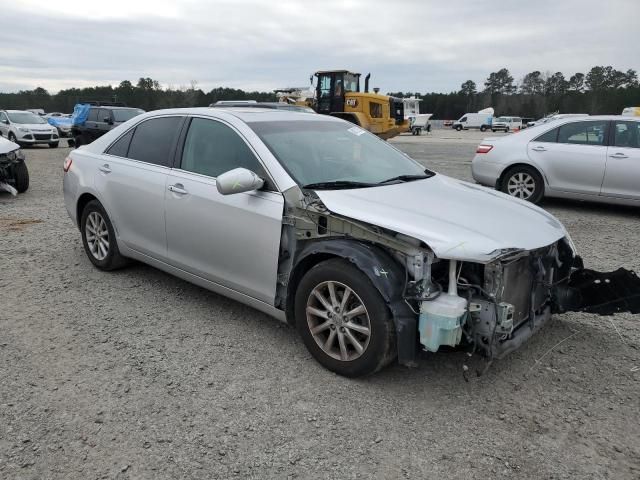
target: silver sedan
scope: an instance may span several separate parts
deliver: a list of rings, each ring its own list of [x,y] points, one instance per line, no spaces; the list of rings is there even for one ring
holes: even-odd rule
[[[478,183],[495,188],[515,197],[537,203],[544,197],[557,197],[640,206],[640,118],[620,116],[583,116],[579,117],[566,117],[548,122],[506,137],[486,138],[478,147],[472,163],[472,176]]]
[[[493,359],[514,350],[546,322],[553,311],[588,308],[582,299],[587,298],[612,310],[620,305],[601,295],[584,296],[570,280],[574,272],[585,272],[563,224],[543,210],[503,195],[431,172],[384,141],[353,124],[333,117],[272,110],[203,108],[156,111],[129,120],[88,145],[73,151],[64,162],[64,195],[67,212],[79,228],[87,257],[97,268],[110,271],[136,259],[296,325],[309,352],[326,368],[348,377],[373,373],[395,359],[405,365],[415,365],[419,349],[435,352],[443,345],[473,344],[474,350]]]

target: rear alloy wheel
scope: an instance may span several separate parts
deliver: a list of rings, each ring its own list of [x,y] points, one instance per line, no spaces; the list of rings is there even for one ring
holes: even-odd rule
[[[542,178],[539,173],[532,168],[524,166],[519,166],[507,172],[502,183],[502,191],[514,197],[529,201],[533,203],[537,203],[542,199],[544,191],[544,187]]]
[[[350,263],[340,259],[320,263],[311,269],[303,278],[296,293],[295,308],[297,326],[306,346],[315,359],[326,368],[344,376],[355,377],[374,373],[389,363],[395,356],[395,328],[385,303],[379,293],[364,274]]]
[[[81,234],[85,251],[90,261],[98,268],[102,270],[113,270],[124,266],[128,261],[120,255],[115,236],[115,232],[107,214],[103,207],[96,199],[87,204],[82,213],[81,222]]]

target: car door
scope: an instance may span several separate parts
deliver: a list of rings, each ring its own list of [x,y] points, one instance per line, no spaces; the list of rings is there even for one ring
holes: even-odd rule
[[[160,260],[166,260],[166,237],[164,213],[164,202],[167,178],[173,158],[180,129],[184,120],[184,116],[164,116],[145,120],[125,133],[98,158],[98,171],[95,178],[95,185],[114,225],[119,238],[126,246],[136,251]]]
[[[610,137],[611,141],[607,150],[606,171],[601,194],[607,196],[640,200],[640,121],[614,121]]]
[[[97,122],[97,126],[98,134],[101,135],[105,133],[111,129],[112,120],[111,119],[111,111],[108,109],[99,109],[98,112]]]
[[[607,138],[608,120],[595,120],[593,121],[577,121],[566,123],[548,131],[529,142],[527,149],[528,156],[544,173],[549,188],[561,192],[595,195],[599,195],[604,176],[607,151]]]
[[[178,268],[270,304],[274,304],[284,201],[282,196],[272,185],[254,151],[232,126],[221,121],[195,117],[190,122],[177,166],[168,177],[165,213],[169,262]],[[216,190],[216,176],[238,167],[248,168],[266,180],[265,189],[223,196]]]

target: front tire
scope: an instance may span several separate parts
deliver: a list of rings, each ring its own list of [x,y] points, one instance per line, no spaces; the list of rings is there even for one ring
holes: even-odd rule
[[[480,128],[480,129],[481,132],[485,132],[486,130],[486,128],[483,124]]]
[[[374,373],[390,363],[396,356],[396,337],[394,324],[384,300],[365,274],[349,262],[341,259],[333,259],[318,264],[306,273],[296,290],[295,305],[296,325],[305,345],[314,358],[327,369],[347,377],[357,377]]]
[[[53,142],[55,143],[50,143],[49,146],[51,148],[58,148],[59,144],[59,142]]]
[[[126,258],[120,255],[116,239],[115,232],[108,216],[102,205],[96,199],[88,203],[82,212],[81,219],[81,232],[84,249],[89,259],[95,266],[101,270],[108,271],[123,267],[128,263]]]
[[[462,126],[458,125],[456,128],[456,129],[459,133],[462,129]]]
[[[542,200],[544,193],[544,183],[542,177],[536,169],[525,165],[510,168],[505,174],[501,184],[501,190],[511,196],[537,204]]]
[[[26,164],[22,162],[15,165],[14,169],[15,187],[18,193],[23,193],[28,189],[29,185],[29,173]]]

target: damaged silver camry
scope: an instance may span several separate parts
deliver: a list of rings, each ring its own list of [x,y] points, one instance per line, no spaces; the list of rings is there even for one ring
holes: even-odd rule
[[[85,251],[95,267],[109,271],[135,259],[242,302],[296,326],[311,354],[325,367],[347,377],[373,373],[396,359],[403,365],[414,366],[420,350],[435,352],[444,346],[463,347],[494,360],[513,351],[540,329],[553,313],[580,310],[606,315],[621,311],[640,312],[640,279],[627,269],[605,274],[585,269],[565,228],[554,216],[531,204],[487,189],[431,172],[386,142],[352,124],[332,117],[259,109],[178,109],[152,112],[132,119],[90,144],[72,152],[65,161],[64,192],[67,211],[80,230]]]

